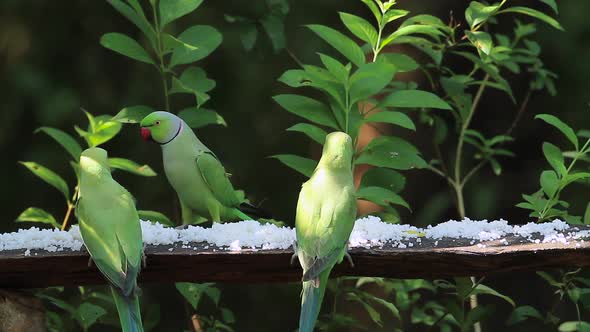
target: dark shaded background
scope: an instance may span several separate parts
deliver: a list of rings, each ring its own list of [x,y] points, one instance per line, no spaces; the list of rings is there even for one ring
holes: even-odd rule
[[[162,88],[158,73],[150,66],[135,62],[101,47],[98,42],[101,35],[108,32],[121,32],[140,38],[138,30],[104,1],[33,1],[3,0],[0,5],[0,143],[3,190],[0,194],[0,231],[10,231],[26,225],[12,223],[20,212],[31,205],[47,209],[61,219],[65,209],[62,195],[35,177],[16,162],[34,160],[56,171],[71,183],[74,179],[64,151],[48,138],[32,132],[40,126],[54,126],[75,135],[73,125],[86,126],[86,120],[79,108],[83,107],[95,114],[115,114],[124,106],[140,104],[163,108]],[[193,24],[209,24],[220,30],[224,37],[222,45],[210,56],[199,63],[217,83],[208,105],[225,117],[229,127],[211,126],[198,131],[198,136],[222,159],[236,186],[246,190],[250,199],[259,202],[277,218],[292,224],[296,199],[303,177],[267,156],[279,153],[311,154],[319,148],[299,134],[283,131],[298,120],[272,101],[271,96],[289,90],[275,80],[285,70],[297,66],[285,50],[275,55],[267,39],[261,38],[252,52],[243,51],[239,38],[239,28],[226,22],[223,14],[259,17],[266,11],[264,0],[246,1],[207,1],[194,13],[179,20],[172,28],[178,32]],[[560,3],[559,20],[567,32],[559,32],[539,22],[536,38],[542,48],[542,60],[559,75],[556,98],[541,92],[534,94],[520,124],[514,132],[516,142],[509,146],[518,157],[503,160],[504,173],[496,178],[488,167],[467,187],[467,214],[473,218],[505,218],[516,224],[528,221],[526,211],[514,207],[522,194],[537,190],[540,171],[547,166],[541,154],[541,143],[547,139],[565,148],[567,143],[556,132],[540,121],[531,120],[538,113],[553,113],[577,129],[590,127],[588,81],[590,74],[590,26],[587,22],[590,5],[589,1],[566,1]],[[294,330],[298,310],[298,287],[258,286],[247,287],[227,286],[222,298],[237,314],[239,331]],[[126,126],[120,135],[104,146],[111,154],[151,165],[162,176],[146,178],[120,173],[116,178],[138,198],[140,208],[158,210],[174,216],[173,192],[164,178],[159,147],[141,142],[137,126]],[[316,52],[336,53],[301,25],[318,22],[343,30],[336,11],[345,11],[372,18],[360,1],[291,0],[291,10],[286,21],[287,48],[305,63],[318,63]],[[456,217],[453,200],[444,181],[425,170],[407,171],[408,181],[404,196],[414,209],[414,215],[404,214],[404,222],[425,225]],[[474,126],[489,136],[504,133],[518,108],[503,93],[486,90],[479,110],[474,119]],[[469,1],[399,0],[399,7],[413,12],[433,14],[447,21],[451,11],[461,20]],[[518,298],[536,285],[526,274],[493,279],[498,286]],[[572,214],[581,214],[588,200],[588,187],[575,187],[566,193],[565,198],[572,202]],[[430,149],[431,131],[420,126],[409,138],[421,148],[428,159],[433,156]],[[528,82],[527,74],[509,78],[518,101],[524,97]],[[505,14],[494,31],[511,32],[513,21]],[[548,13],[549,9],[538,1],[514,1],[520,4],[528,4]],[[173,105],[187,105],[192,101],[173,96]],[[550,294],[545,299],[525,297],[530,303],[548,303]],[[170,290],[165,286],[154,287],[154,293]],[[272,314],[264,314],[268,303],[273,303]],[[163,314],[164,320],[173,320],[173,312]],[[420,53],[407,49],[420,60]]]

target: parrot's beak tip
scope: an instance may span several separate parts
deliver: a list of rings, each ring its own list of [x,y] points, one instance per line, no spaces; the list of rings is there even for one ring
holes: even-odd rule
[[[151,138],[151,133],[149,129],[144,127],[143,126],[140,130],[141,136],[144,141],[149,141]]]

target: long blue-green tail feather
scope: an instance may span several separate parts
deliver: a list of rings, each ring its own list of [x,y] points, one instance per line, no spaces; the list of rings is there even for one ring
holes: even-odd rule
[[[128,296],[124,296],[118,289],[111,287],[112,292],[115,302],[119,316],[122,330],[122,332],[145,332],[142,325],[138,295],[132,294]]]
[[[299,324],[299,332],[312,332],[315,326],[316,321],[320,311],[322,301],[325,293],[326,285],[330,271],[330,269],[328,269],[319,275],[319,287],[314,287],[314,281],[307,281],[303,282],[302,300]]]

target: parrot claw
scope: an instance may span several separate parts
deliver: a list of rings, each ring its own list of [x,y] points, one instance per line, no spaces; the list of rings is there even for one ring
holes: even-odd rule
[[[356,267],[355,266],[351,256],[348,251],[348,244],[346,247],[345,256],[349,263],[352,268]]]
[[[145,268],[147,267],[147,257],[145,253],[145,249],[147,245],[144,242],[141,255],[142,267]]]
[[[290,261],[290,265],[293,265],[295,261],[298,257],[297,252],[297,242],[295,241],[293,241],[292,248],[293,246],[294,253],[291,257]]]
[[[87,268],[91,268],[94,264],[92,259],[91,256],[88,260],[87,266],[89,267]]]

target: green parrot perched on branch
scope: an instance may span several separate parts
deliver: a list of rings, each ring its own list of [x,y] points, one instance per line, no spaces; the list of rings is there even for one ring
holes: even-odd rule
[[[252,218],[242,211],[259,214],[259,210],[255,207],[241,201],[235,191],[223,166],[214,153],[199,140],[189,126],[180,118],[173,114],[163,111],[158,111],[150,114],[141,121],[141,135],[144,140],[150,140],[159,144],[162,148],[164,169],[167,179],[177,193],[182,206],[183,224],[192,223],[194,213],[213,222],[240,220],[252,220]]]
[[[296,213],[296,239],[295,252],[303,269],[303,286],[301,310],[299,324],[299,332],[309,332],[313,331],[320,309],[330,273],[334,265],[342,261],[345,256],[352,262],[347,252],[347,244],[354,225],[357,210],[352,168],[352,160],[354,151],[351,137],[343,132],[332,132],[326,138],[321,158],[311,178],[303,184],[299,196]]]
[[[111,175],[106,151],[100,148],[90,148],[82,152],[80,159],[80,193],[76,208],[81,235],[92,260],[109,282],[118,312],[123,332],[143,332],[138,295],[138,289],[136,280],[140,270],[143,254],[142,232],[134,201],[130,193],[113,179]]]

